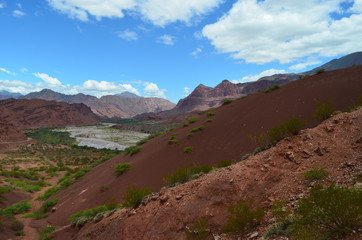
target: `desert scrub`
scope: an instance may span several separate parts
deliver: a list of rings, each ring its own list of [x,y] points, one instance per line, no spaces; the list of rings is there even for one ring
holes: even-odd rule
[[[227,167],[236,163],[235,161],[229,160],[223,160],[219,162],[216,166],[216,168],[222,168]]]
[[[207,217],[201,217],[193,222],[190,226],[186,226],[185,233],[188,240],[205,240],[210,236],[211,236],[210,230],[208,228],[209,226]]]
[[[270,93],[281,88],[281,86],[277,84],[276,84],[274,85],[273,85],[270,87],[264,90],[264,93]]]
[[[172,174],[165,177],[164,180],[167,186],[172,186],[172,185],[184,183],[193,179],[197,178],[200,174],[205,173],[209,173],[213,168],[212,166],[204,165],[198,165],[194,166],[189,166],[183,167],[176,169],[175,173]]]
[[[123,207],[130,207],[135,208],[139,206],[144,198],[152,193],[152,190],[149,188],[140,189],[134,186],[130,186],[126,191],[123,199],[122,206]]]
[[[325,69],[322,68],[322,69],[317,70],[316,74],[320,74],[325,72]]]
[[[12,217],[13,215],[20,214],[27,212],[31,207],[31,206],[30,202],[26,200],[22,200],[2,210],[3,215],[7,216],[8,217]]]
[[[196,128],[194,128],[190,131],[194,133],[195,132],[196,132],[204,130],[206,128],[204,126],[200,126]]]
[[[41,143],[57,144],[66,145],[73,145],[76,141],[76,139],[71,137],[69,132],[59,132],[52,130],[54,129],[46,128],[43,128],[39,129],[33,130],[30,132],[26,133],[27,136],[36,140]]]
[[[303,172],[302,174],[307,181],[309,182],[326,179],[328,177],[329,173],[325,170],[327,168],[325,167],[319,167],[308,171]]]
[[[51,225],[47,225],[42,227],[39,229],[39,239],[37,240],[50,240],[52,237],[53,233],[56,229],[57,228]]]
[[[111,203],[113,204],[107,204],[95,207],[96,208],[91,208],[80,211],[72,215],[68,220],[71,224],[77,227],[81,227],[86,223],[92,221],[96,218],[97,220],[101,220],[104,216],[107,216],[111,214],[116,209],[120,207],[116,204]]]
[[[212,122],[214,120],[212,119],[208,119],[207,118],[206,123]]]
[[[213,112],[210,111],[206,112],[207,116],[213,116],[217,115]]]
[[[188,123],[191,123],[189,124],[197,122],[198,119],[196,117],[192,117],[188,119],[187,118]]]
[[[291,227],[293,239],[314,240],[328,240],[341,239],[360,227],[362,223],[362,191],[353,187],[352,189],[332,185],[324,189],[320,184],[318,186],[310,190],[310,196],[302,199],[295,211],[295,220]]]
[[[34,219],[39,219],[47,217],[49,215],[48,212],[58,203],[58,199],[52,199],[43,203],[41,207],[37,210],[34,212],[27,215],[25,216],[27,217],[36,218]]]
[[[316,110],[313,114],[313,117],[318,120],[321,121],[323,121],[331,117],[335,110],[335,109],[331,101],[329,100],[324,100],[326,101],[317,102],[316,105]]]
[[[143,149],[141,146],[132,146],[127,148],[124,150],[124,151],[126,155],[131,155],[131,156],[139,152]]]
[[[45,200],[49,198],[53,195],[61,190],[63,188],[60,186],[55,186],[51,188],[49,188],[49,189],[45,191],[45,193],[37,198],[37,200]]]
[[[222,101],[222,105],[227,105],[231,103],[233,101],[229,99],[225,99]]]
[[[272,210],[271,209],[272,214],[276,220],[276,222],[265,232],[264,237],[267,238],[282,236],[288,236],[291,234],[290,229],[293,220],[291,216],[292,212],[292,211],[287,205],[287,201],[282,201],[278,200],[273,203]]]
[[[130,169],[132,164],[130,162],[127,162],[123,163],[117,164],[114,166],[114,170],[115,172],[118,176],[122,174]]]
[[[224,227],[225,232],[230,233],[244,233],[249,230],[260,224],[263,218],[264,214],[264,210],[261,208],[253,209],[252,206],[253,201],[250,199],[246,200],[241,200],[235,205],[229,206],[228,211],[231,214],[227,217],[228,220]]]
[[[193,149],[192,147],[185,147],[183,150],[184,153],[192,153]]]
[[[171,135],[168,141],[169,144],[174,144],[179,145],[179,143],[177,139],[176,140],[177,135],[178,134],[175,133],[171,134]]]

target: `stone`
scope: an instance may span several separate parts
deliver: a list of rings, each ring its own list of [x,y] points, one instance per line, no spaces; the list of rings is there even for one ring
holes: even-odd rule
[[[169,197],[167,195],[163,195],[158,199],[160,199],[160,203],[162,204],[166,202],[167,202],[167,201]]]
[[[321,148],[319,147],[318,147],[313,151],[319,156],[323,156],[324,155]]]
[[[293,152],[289,151],[285,154],[285,156],[288,160],[293,161],[294,160],[294,156]]]
[[[176,195],[175,199],[178,200],[179,200],[184,196],[180,195]]]
[[[254,232],[249,235],[249,239],[252,239],[258,237],[259,233],[258,232]]]

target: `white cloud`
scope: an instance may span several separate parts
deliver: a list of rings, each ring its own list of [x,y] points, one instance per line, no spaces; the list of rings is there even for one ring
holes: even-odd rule
[[[362,0],[354,0],[354,2],[353,6],[351,10],[352,12],[361,13],[362,13]]]
[[[239,83],[250,82],[255,81],[263,77],[267,76],[271,76],[277,74],[283,74],[287,72],[284,70],[273,69],[269,69],[269,70],[264,71],[256,75],[249,75],[245,76],[240,80],[232,80],[231,82],[235,83]]]
[[[306,67],[314,65],[319,64],[322,62],[320,61],[311,61],[307,62],[296,64],[288,68],[291,70],[297,71],[303,69],[307,68]]]
[[[144,92],[147,97],[153,97],[166,98],[165,94],[163,93],[167,90],[163,89],[161,89],[156,85],[158,84],[152,83],[145,83],[145,85]]]
[[[13,16],[16,17],[20,18],[26,15],[25,12],[18,10],[14,10],[13,12]]]
[[[222,53],[229,53],[235,59],[244,59],[249,63],[256,63],[261,64],[276,61],[283,63],[288,63],[297,61],[305,57],[312,55],[328,57],[360,51],[362,47],[362,14],[354,13],[351,15],[337,20],[332,18],[330,14],[344,12],[339,5],[346,0],[306,0],[302,1],[296,0],[266,0],[262,1],[254,0],[239,0],[233,5],[232,9],[215,23],[205,26],[202,31],[204,36],[210,39],[215,48]],[[360,10],[361,0],[355,2],[354,8],[357,13]]]
[[[156,25],[163,26],[173,22],[180,21],[187,23],[189,23],[193,20],[195,16],[200,16],[208,13],[224,1],[225,0],[182,0],[170,0],[166,1],[162,0],[94,0],[90,1],[80,0],[47,0],[50,6],[63,14],[67,15],[71,18],[78,19],[82,21],[89,21],[89,16],[93,16],[98,20],[104,17],[111,18],[122,18],[128,12],[137,12],[140,16]]]
[[[196,48],[195,51],[192,52],[191,55],[196,56],[202,52],[202,49],[200,48]]]
[[[41,79],[45,82],[50,86],[56,87],[57,86],[62,86],[62,83],[56,78],[54,78],[44,73],[33,73],[34,76]]]
[[[36,87],[32,84],[23,82],[18,80],[0,80],[0,90],[4,90],[6,91],[19,93],[24,94],[26,94],[32,91],[39,91],[42,89]]]
[[[84,82],[82,86],[74,86],[74,89],[80,92],[93,95],[100,97],[104,95],[111,95],[118,94],[122,92],[126,91],[140,95],[137,89],[132,86],[133,85],[127,84],[120,84],[112,82],[104,81],[88,80]]]
[[[133,41],[138,40],[138,36],[136,32],[134,32],[127,30],[123,30],[125,31],[122,31],[118,33],[118,37],[124,39],[124,40]]]
[[[174,45],[175,37],[174,37],[170,35],[164,34],[166,35],[161,35],[163,36],[159,37],[158,41],[166,45]]]
[[[16,74],[4,68],[0,67],[0,71],[6,73],[10,75],[14,75]]]
[[[0,8],[4,8],[5,6],[5,4],[4,3],[0,3]]]
[[[187,96],[190,92],[190,88],[189,87],[185,87],[184,86],[183,91],[185,94],[184,96]]]

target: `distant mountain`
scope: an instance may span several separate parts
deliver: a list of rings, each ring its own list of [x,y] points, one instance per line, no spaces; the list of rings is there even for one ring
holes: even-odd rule
[[[16,99],[22,97],[20,96],[24,96],[22,94],[18,93],[9,92],[4,90],[2,91],[0,91],[0,100],[11,98],[15,98]]]
[[[99,99],[93,96],[83,94],[69,95],[62,94],[48,89],[43,89],[42,91],[30,93],[22,98],[27,99],[37,99],[52,100],[60,102],[75,103],[83,103],[91,108],[91,110],[101,118],[110,119],[130,118],[136,115],[149,112],[158,112],[171,109],[176,105],[165,99],[159,98],[146,98],[140,97],[134,94],[127,92],[119,94],[123,96],[108,95],[110,96],[104,96]]]
[[[86,105],[79,103],[71,104],[63,102],[49,101],[38,99],[8,99],[0,101],[0,118],[11,123],[16,127],[21,129],[45,127],[61,127],[70,126],[91,125],[99,123],[99,117],[92,112]]]
[[[315,74],[318,70],[323,69],[327,71],[335,70],[350,67],[356,65],[362,65],[362,52],[356,52],[345,56],[338,59],[334,59],[327,63],[322,65],[322,66],[315,68],[309,71],[303,73],[303,75],[310,75]]]
[[[123,92],[119,94],[115,94],[115,96],[117,96],[125,98],[139,98],[141,97],[133,93],[126,91],[127,92]]]

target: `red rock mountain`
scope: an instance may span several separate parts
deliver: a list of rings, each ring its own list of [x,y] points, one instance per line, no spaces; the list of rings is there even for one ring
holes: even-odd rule
[[[59,199],[58,210],[50,215],[47,220],[52,224],[60,226],[68,224],[66,219],[72,214],[83,209],[104,204],[108,200],[113,198],[120,202],[126,189],[130,186],[135,185],[142,188],[148,187],[158,192],[164,185],[164,177],[173,173],[177,168],[198,163],[202,165],[215,165],[223,160],[231,160],[240,161],[244,155],[253,151],[256,147],[249,136],[259,133],[264,133],[277,124],[296,116],[306,122],[304,127],[315,127],[319,122],[313,118],[313,114],[316,110],[316,103],[330,99],[336,110],[345,111],[348,107],[357,103],[362,91],[362,65],[351,68],[327,72],[291,82],[279,89],[270,93],[261,92],[238,99],[231,103],[212,110],[216,114],[212,117],[205,115],[197,115],[198,121],[185,127],[181,126],[172,131],[157,137],[144,144],[142,151],[132,156],[120,155],[96,167],[81,180],[72,185],[64,191],[58,193],[54,197]],[[130,170],[119,177],[113,172],[114,165],[123,162],[133,162]],[[170,134],[175,134],[178,144],[169,144]],[[188,135],[192,129],[204,126],[203,130],[196,132],[192,136]],[[226,182],[221,180],[218,184],[214,185],[215,191]],[[192,153],[184,153],[184,147],[192,147]],[[107,191],[100,192],[100,186],[110,187]],[[248,189],[255,186],[256,181],[244,187]],[[261,185],[260,189],[253,192],[264,191],[266,185]],[[338,131],[330,135],[331,139],[338,136]],[[354,132],[360,134],[360,130],[352,128]],[[246,172],[248,176],[253,176],[253,172]],[[193,205],[188,202],[190,209],[194,209]],[[244,173],[240,170],[238,174],[242,177]],[[218,202],[216,193],[213,201]],[[317,141],[312,147],[318,147]],[[299,147],[296,153],[301,154]],[[176,231],[182,231],[172,228],[167,228]],[[210,200],[208,195],[204,201]],[[282,157],[286,152],[280,152]],[[160,216],[160,221],[164,218]],[[308,149],[308,152],[314,152]]]
[[[0,119],[0,143],[13,142],[23,141],[27,140],[27,137],[18,129],[12,124],[7,121]]]
[[[90,108],[83,104],[70,104],[62,102],[49,101],[38,99],[8,99],[0,101],[0,118],[10,122],[20,129],[44,127],[58,127],[73,126],[97,124],[99,120],[98,116],[93,113]]]
[[[171,109],[176,105],[165,99],[159,98],[148,98],[138,97],[137,95],[129,93],[123,93],[118,96],[114,95],[104,96],[99,99],[96,97],[84,94],[70,95],[61,94],[48,89],[44,89],[43,91],[31,93],[22,98],[29,99],[39,99],[52,100],[61,102],[74,103],[83,103],[91,108],[91,110],[101,118],[130,118],[136,115],[148,112],[158,112]]]

